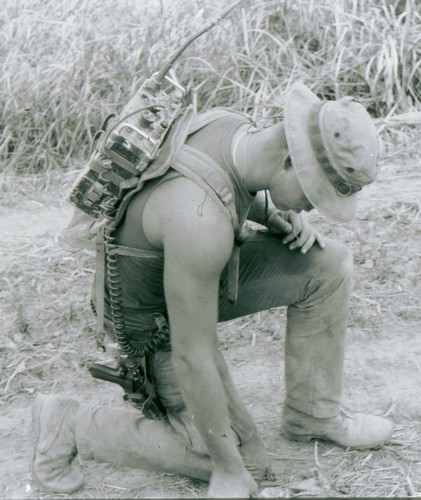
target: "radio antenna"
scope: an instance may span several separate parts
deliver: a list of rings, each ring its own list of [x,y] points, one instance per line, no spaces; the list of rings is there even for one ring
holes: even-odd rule
[[[229,6],[225,9],[214,19],[209,21],[206,25],[184,42],[182,46],[172,54],[164,64],[163,68],[154,75],[154,79],[157,84],[161,85],[166,75],[176,60],[187,47],[194,41],[217,24],[229,14],[237,5],[244,0],[237,0],[235,3]]]

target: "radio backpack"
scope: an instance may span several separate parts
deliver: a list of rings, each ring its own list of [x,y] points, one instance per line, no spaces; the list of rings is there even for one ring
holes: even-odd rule
[[[88,162],[75,183],[70,195],[70,200],[75,207],[73,219],[60,236],[61,243],[69,249],[80,248],[95,249],[97,253],[95,303],[99,335],[103,335],[104,291],[105,275],[113,289],[110,295],[110,304],[113,321],[114,334],[125,354],[140,359],[154,348],[154,344],[138,350],[127,340],[121,308],[117,256],[122,255],[140,256],[141,251],[118,246],[114,238],[114,231],[124,215],[127,207],[134,195],[140,191],[148,180],[160,177],[172,168],[200,185],[226,209],[237,236],[241,225],[235,208],[235,192],[230,176],[210,157],[186,144],[187,136],[227,114],[228,110],[216,109],[197,116],[192,107],[185,104],[186,90],[167,74],[175,60],[190,43],[228,14],[240,2],[238,1],[188,40],[169,60],[161,70],[145,81],[141,87],[119,115],[111,115],[95,136]],[[238,264],[238,248],[235,249],[230,267],[235,269]],[[236,292],[236,279],[233,279],[234,287],[230,296],[234,301]],[[167,333],[160,318],[159,334]]]
[[[194,112],[192,105],[186,106],[186,90],[167,75],[174,61],[189,44],[227,15],[242,0],[239,0],[187,41],[168,61],[161,70],[145,81],[139,90],[124,108],[120,115],[110,115],[94,138],[88,163],[76,181],[70,195],[70,200],[75,207],[74,216],[68,227],[59,236],[61,244],[71,250],[82,248],[96,249],[96,273],[93,305],[97,318],[97,329],[99,344],[104,338],[104,298],[105,276],[108,282],[110,311],[112,318],[113,336],[122,352],[118,356],[118,365],[116,369],[94,363],[88,368],[94,377],[119,384],[125,391],[124,398],[143,411],[147,418],[160,419],[166,413],[156,396],[153,382],[150,378],[149,354],[157,350],[166,350],[170,348],[170,335],[167,319],[160,313],[151,314],[151,318],[154,323],[152,339],[142,346],[134,345],[127,337],[121,299],[122,299],[118,260],[119,255],[144,257],[145,250],[123,247],[116,243],[114,233],[134,195],[139,192],[147,181],[162,176],[171,168],[189,178],[202,187],[225,208],[238,237],[243,221],[239,221],[235,205],[235,192],[230,176],[210,157],[186,144],[187,136],[227,114],[226,110],[218,109],[199,115]],[[236,245],[228,266],[228,290],[230,301],[236,301],[239,251]]]
[[[185,108],[186,90],[167,75],[175,61],[186,48],[196,39],[214,26],[229,13],[241,0],[239,0],[222,12],[215,20],[211,21],[197,33],[188,39],[168,60],[160,70],[147,79],[118,116],[112,115],[106,120],[102,128],[95,136],[88,163],[79,176],[70,195],[71,202],[90,217],[97,220],[105,218],[111,220],[115,219],[119,205],[125,194],[147,178],[152,178],[146,171],[150,169],[151,163],[160,155],[164,140]]]

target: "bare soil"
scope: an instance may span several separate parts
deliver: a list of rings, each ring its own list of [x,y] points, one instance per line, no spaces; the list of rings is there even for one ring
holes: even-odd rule
[[[283,370],[284,309],[275,309],[220,325],[220,338],[239,389],[256,421],[269,451],[272,475],[262,485],[262,496],[350,496],[354,497],[421,496],[421,281],[420,157],[409,161],[382,165],[379,180],[361,194],[357,219],[348,226],[335,225],[314,214],[312,218],[326,233],[347,243],[353,251],[355,263],[354,291],[350,316],[345,371],[344,404],[353,410],[387,416],[395,422],[393,441],[381,450],[350,451],[325,443],[300,444],[287,442],[279,434],[281,411],[284,391]],[[3,184],[4,202],[0,215],[2,330],[0,341],[0,498],[64,498],[40,491],[32,482],[30,468],[33,443],[31,428],[31,405],[36,393],[64,393],[86,402],[123,405],[119,387],[91,379],[86,369],[87,362],[100,359],[94,340],[94,320],[88,305],[93,259],[87,254],[71,256],[57,246],[55,236],[69,216],[69,208],[61,199],[67,185],[42,188],[42,180],[38,179],[41,188],[28,188],[15,199],[10,184]],[[69,498],[181,498],[206,496],[206,485],[175,475],[122,468],[90,462],[83,464],[87,487]]]

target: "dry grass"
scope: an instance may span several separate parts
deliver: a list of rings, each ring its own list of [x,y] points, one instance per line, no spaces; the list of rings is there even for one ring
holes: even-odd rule
[[[147,76],[160,67],[169,54],[219,10],[223,0],[138,1],[132,0],[113,1],[83,1],[7,0],[0,14],[1,25],[0,110],[2,118],[0,128],[0,169],[27,173],[72,168],[74,163],[85,157],[93,134],[107,114],[120,109]],[[201,84],[199,105],[202,110],[217,105],[232,106],[251,113],[263,120],[278,118],[285,95],[291,83],[300,79],[321,96],[333,99],[349,93],[359,97],[376,117],[393,116],[419,110],[421,90],[420,66],[421,56],[421,5],[417,0],[395,1],[386,0],[262,1],[245,0],[226,20],[195,42],[178,61],[175,67],[180,81],[189,87]]]

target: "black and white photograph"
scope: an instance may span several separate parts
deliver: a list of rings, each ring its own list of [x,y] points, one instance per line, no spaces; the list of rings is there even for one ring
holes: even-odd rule
[[[408,0],[0,0],[0,318],[0,499],[337,498],[421,498],[421,1]]]

